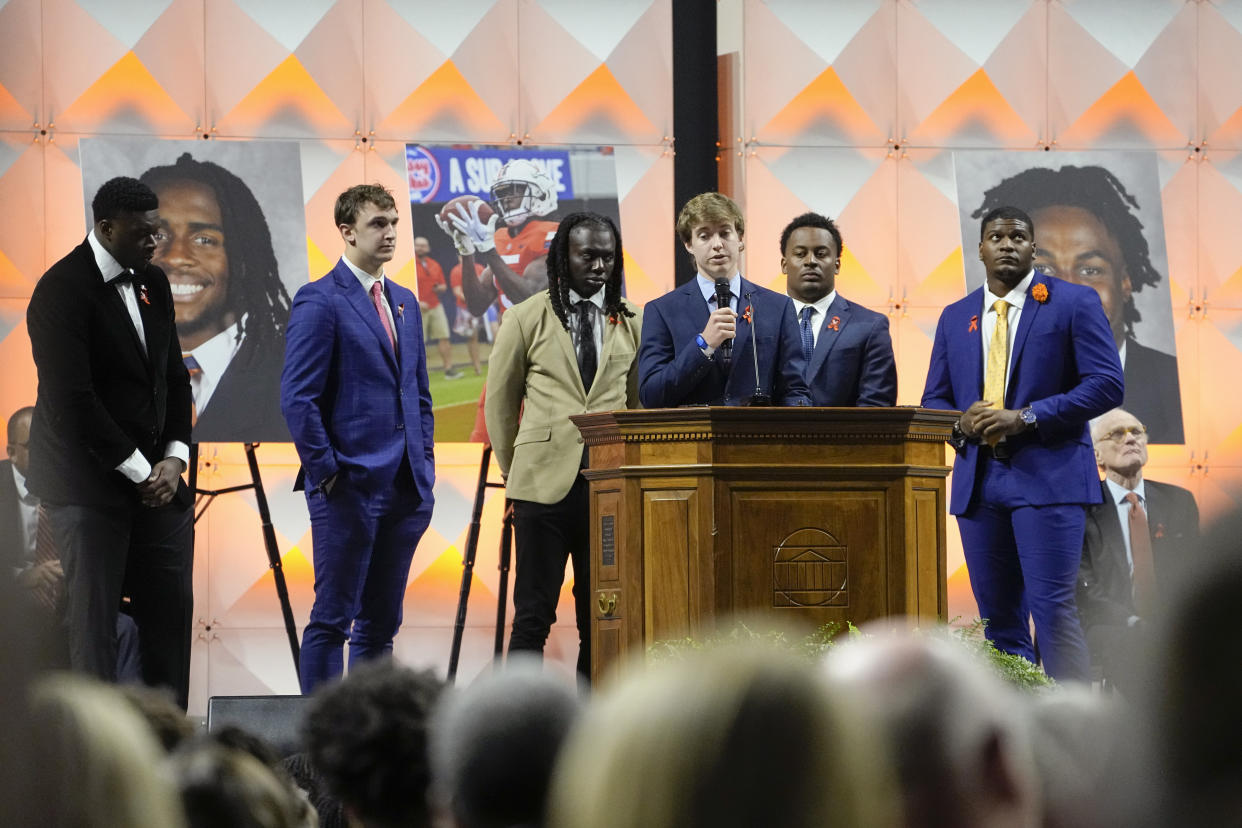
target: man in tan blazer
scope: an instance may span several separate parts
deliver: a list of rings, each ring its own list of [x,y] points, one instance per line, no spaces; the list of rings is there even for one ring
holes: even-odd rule
[[[573,562],[575,610],[580,643],[577,672],[590,678],[589,498],[587,482],[579,472],[585,464],[583,440],[569,415],[639,406],[636,353],[641,331],[641,312],[621,297],[623,271],[620,233],[609,218],[593,213],[575,213],[562,220],[547,257],[548,288],[506,311],[489,362],[485,407],[487,428],[514,507],[516,558],[513,629],[508,650],[542,653],[555,614],[567,558]]]

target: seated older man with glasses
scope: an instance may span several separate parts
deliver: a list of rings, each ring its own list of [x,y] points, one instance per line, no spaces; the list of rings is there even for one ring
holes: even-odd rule
[[[1198,508],[1192,492],[1178,486],[1144,479],[1143,468],[1148,462],[1148,430],[1134,415],[1118,407],[1093,421],[1091,430],[1096,460],[1105,478],[1101,481],[1102,503],[1088,508],[1078,588],[1079,612],[1096,673],[1123,690],[1127,684],[1143,624],[1159,614],[1162,596],[1161,589],[1194,550],[1199,534]]]

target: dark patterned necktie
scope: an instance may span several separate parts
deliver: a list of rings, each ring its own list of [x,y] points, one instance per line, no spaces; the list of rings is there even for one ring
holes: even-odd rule
[[[584,389],[589,393],[597,371],[598,357],[596,349],[594,329],[591,312],[591,302],[583,300],[576,304],[578,315],[578,363]]]
[[[802,350],[805,361],[809,363],[812,357],[814,346],[814,342],[813,331],[811,325],[811,318],[815,308],[807,304],[802,310],[800,327]]]

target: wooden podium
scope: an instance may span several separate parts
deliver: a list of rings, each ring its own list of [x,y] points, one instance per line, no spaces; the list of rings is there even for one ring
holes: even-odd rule
[[[654,641],[708,634],[719,620],[738,612],[811,627],[830,621],[861,623],[882,616],[901,614],[943,620],[946,615],[946,440],[958,413],[914,408],[770,408],[698,407],[573,415],[589,451],[590,466],[584,473],[590,482],[593,675],[598,678],[616,659],[643,650]]]

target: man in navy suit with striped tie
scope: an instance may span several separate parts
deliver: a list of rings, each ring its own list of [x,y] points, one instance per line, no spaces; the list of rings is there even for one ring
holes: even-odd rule
[[[402,603],[413,553],[432,516],[434,475],[433,422],[419,307],[415,294],[385,277],[384,264],[394,257],[398,216],[393,195],[379,185],[358,185],[340,194],[335,205],[335,221],[347,247],[332,272],[298,290],[291,309],[281,390],[282,408],[303,466],[298,481],[305,489],[312,526],[315,599],[302,641],[300,677],[303,693],[343,673],[343,645],[349,640],[351,663],[389,655],[402,617]]]
[[[897,405],[897,374],[887,316],[848,301],[837,292],[835,282],[844,245],[839,229],[832,220],[822,215],[808,212],[795,218],[783,229],[780,239],[782,272],[786,275],[786,291],[792,300],[798,319],[804,357],[807,363],[805,378],[815,406],[864,407],[887,407]]]

